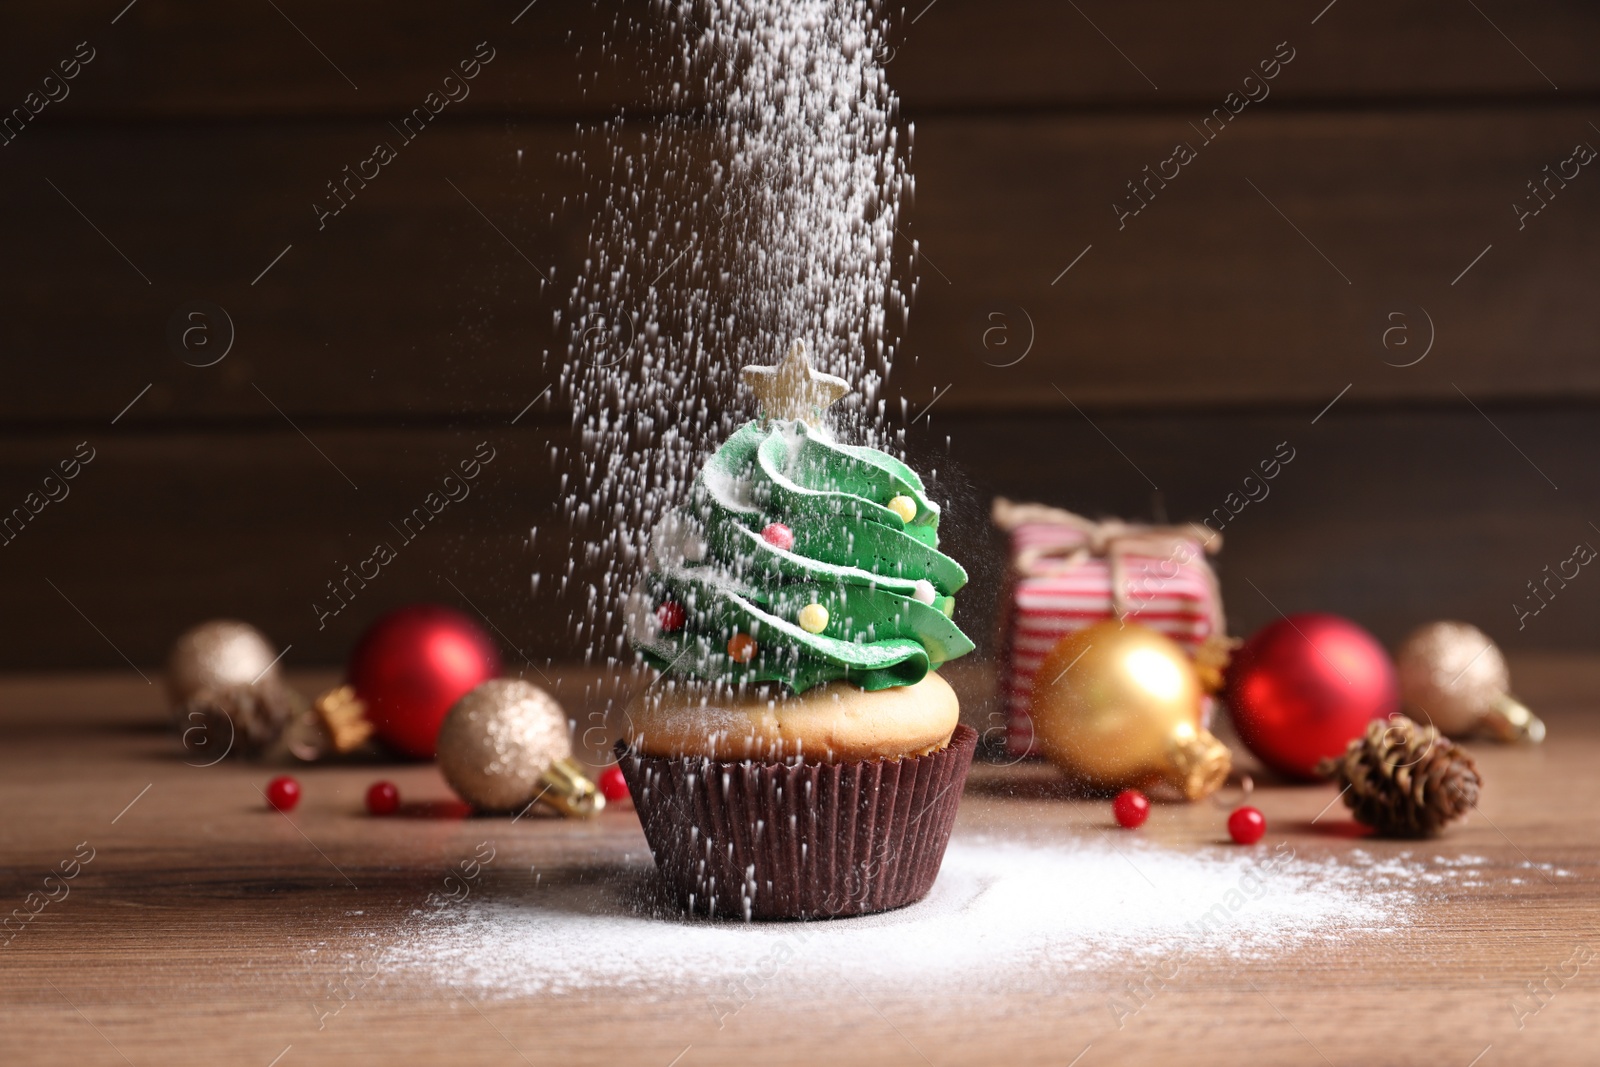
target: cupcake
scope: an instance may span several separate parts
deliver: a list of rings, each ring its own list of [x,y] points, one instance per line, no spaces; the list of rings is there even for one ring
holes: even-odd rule
[[[958,719],[957,698],[935,669],[974,647],[952,620],[955,594],[967,581],[962,567],[937,549],[939,512],[916,473],[882,451],[838,442],[822,419],[827,406],[849,390],[842,380],[813,371],[798,346],[780,366],[744,371],[761,403],[761,417],[741,427],[704,464],[683,507],[666,515],[653,533],[647,573],[630,598],[627,625],[632,646],[661,673],[629,706],[618,756],[660,872],[687,910],[705,915],[749,919],[830,917],[902,907],[925,896],[937,876],[977,739]]]

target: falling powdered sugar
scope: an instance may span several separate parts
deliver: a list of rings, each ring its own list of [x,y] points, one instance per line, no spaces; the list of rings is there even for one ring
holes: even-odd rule
[[[643,43],[641,76],[649,88],[643,114],[621,113],[581,133],[569,160],[587,190],[580,202],[559,207],[585,216],[590,230],[582,267],[572,276],[558,322],[569,338],[555,394],[572,412],[577,449],[556,449],[551,461],[564,471],[556,515],[571,537],[568,568],[554,591],[566,601],[571,647],[590,661],[639,669],[619,624],[658,519],[683,499],[706,451],[755,413],[755,400],[737,386],[741,367],[772,365],[798,341],[818,368],[843,378],[856,390],[829,413],[854,439],[877,446],[903,441],[904,428],[888,430],[882,397],[914,291],[913,247],[896,272],[896,239],[914,186],[908,166],[912,134],[886,77],[887,30],[879,0],[659,0],[645,7],[623,6],[602,56],[631,39]],[[741,485],[716,485],[730,500],[743,500]]]
[[[568,882],[544,876],[519,899],[480,899],[426,921],[388,951],[385,968],[496,998],[618,989],[643,996],[725,988],[731,979],[784,971],[786,980],[822,987],[835,981],[842,963],[855,981],[890,984],[905,981],[1003,987],[1061,981],[1184,953],[1242,960],[1271,958],[1311,943],[1337,943],[1406,928],[1434,865],[1408,856],[1378,859],[1358,850],[1337,860],[1299,858],[1288,844],[1248,852],[1225,847],[1185,853],[1154,845],[1081,839],[1043,843],[958,835],[949,848],[939,880],[927,900],[901,910],[862,918],[753,925],[683,919],[652,896],[648,852],[603,873]]]

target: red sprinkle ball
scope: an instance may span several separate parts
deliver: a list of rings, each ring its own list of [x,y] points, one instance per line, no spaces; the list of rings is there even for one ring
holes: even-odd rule
[[[727,647],[727,653],[736,663],[747,664],[754,658],[757,650],[757,643],[754,638],[747,634],[737,633],[729,641]]]
[[[1237,843],[1247,845],[1254,844],[1262,839],[1266,831],[1266,821],[1263,815],[1256,807],[1244,806],[1233,811],[1228,818],[1228,829],[1231,837]]]
[[[674,601],[665,601],[657,608],[657,617],[662,631],[668,633],[676,632],[682,629],[686,622],[686,612],[682,605]]]
[[[793,531],[788,526],[781,523],[773,523],[768,525],[763,529],[762,536],[765,541],[779,549],[787,551],[792,550],[794,543]]]
[[[301,785],[291,776],[280,776],[271,780],[267,785],[265,795],[269,806],[281,812],[289,812],[297,806],[301,796]]]
[[[1115,819],[1122,827],[1130,829],[1136,828],[1144,824],[1148,817],[1150,809],[1150,802],[1144,794],[1138,790],[1128,789],[1119,793],[1115,798],[1112,806]]]
[[[614,764],[601,771],[598,784],[602,794],[608,802],[613,803],[629,798],[630,792],[624,776],[619,766]]]
[[[381,780],[371,785],[366,794],[365,801],[368,812],[375,816],[384,816],[392,814],[398,809],[400,802],[399,790],[393,783],[386,780]]]

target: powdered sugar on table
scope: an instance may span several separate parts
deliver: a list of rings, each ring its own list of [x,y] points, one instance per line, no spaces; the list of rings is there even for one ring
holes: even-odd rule
[[[1358,849],[1336,859],[1297,856],[1290,844],[1246,850],[1223,846],[1186,851],[1105,835],[1047,842],[957,834],[949,849],[939,881],[927,900],[903,910],[864,918],[802,923],[746,924],[685,920],[653,896],[649,853],[635,854],[599,876],[591,867],[581,881],[530,876],[528,891],[518,898],[478,898],[416,923],[385,954],[384,969],[495,998],[606,990],[677,994],[703,987],[709,993],[783,978],[786,987],[837,982],[842,970],[857,982],[1004,986],[1053,984],[1173,958],[1267,959],[1304,948],[1308,942],[1338,943],[1397,932],[1411,924],[1421,894],[1443,882],[1475,878],[1487,860],[1402,853],[1382,860]]]

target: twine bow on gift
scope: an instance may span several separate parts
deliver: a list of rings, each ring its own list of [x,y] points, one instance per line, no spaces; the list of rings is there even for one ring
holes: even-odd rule
[[[1186,564],[1197,561],[1210,591],[1209,618],[1212,636],[1222,638],[1226,633],[1220,586],[1205,557],[1221,549],[1222,535],[1200,524],[1152,525],[1129,523],[1114,519],[1098,522],[1062,509],[1036,504],[1020,504],[998,497],[993,504],[993,522],[1008,533],[1023,525],[1057,526],[1078,535],[1056,543],[1033,545],[1018,552],[1012,561],[1016,573],[1023,577],[1039,577],[1065,573],[1092,558],[1105,560],[1109,571],[1112,610],[1119,621],[1129,615],[1129,585],[1126,574],[1126,557],[1135,555],[1170,560],[1175,566],[1173,576]],[[1194,545],[1200,545],[1200,554],[1195,554]]]

